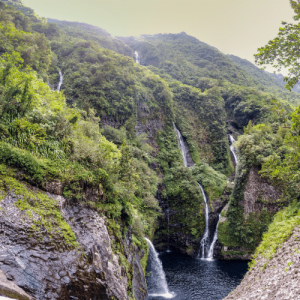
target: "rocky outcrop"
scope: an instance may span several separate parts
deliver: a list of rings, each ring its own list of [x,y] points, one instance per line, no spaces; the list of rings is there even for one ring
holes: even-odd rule
[[[254,212],[261,211],[264,206],[271,212],[276,213],[280,208],[278,205],[277,201],[280,197],[282,193],[273,186],[269,184],[266,180],[259,175],[259,168],[252,167],[249,172],[247,181],[246,182],[244,190],[244,200],[242,204],[244,208],[244,214],[246,217],[249,213]]]
[[[234,200],[243,211],[242,222],[251,228],[255,228],[255,230],[252,229],[251,234],[252,234],[251,239],[248,235],[248,240],[252,239],[256,241],[256,246],[261,240],[262,234],[267,228],[268,223],[264,224],[266,218],[271,222],[272,218],[282,207],[278,201],[283,193],[272,185],[264,178],[260,176],[258,167],[252,167],[249,171],[241,175],[241,169],[240,174],[236,174],[235,186],[234,187],[235,191],[240,191],[239,193],[233,194]],[[220,245],[221,247],[218,256],[219,259],[238,259],[249,260],[251,259],[254,248],[240,243],[236,245],[230,241],[228,245],[224,241],[224,237],[219,236],[224,245]],[[220,220],[219,227],[224,227],[227,223],[226,213]]]
[[[278,248],[275,255],[269,260],[263,257],[256,259],[256,265],[250,269],[239,286],[223,300],[242,300],[273,299],[271,300],[279,299],[292,300],[299,299],[300,291],[299,280],[300,282],[300,274],[299,270],[300,266],[300,253],[299,248],[300,230],[296,227],[293,233],[288,240],[283,243],[280,248]]]
[[[107,126],[110,126],[114,128],[119,129],[123,124],[124,126],[124,122],[122,121],[117,120],[114,118],[110,116],[104,115],[102,115],[101,118],[101,123],[104,128]]]
[[[128,299],[129,285],[129,275],[132,276],[132,286],[136,299],[144,300],[147,294],[144,276],[140,261],[144,254],[140,252],[132,242],[130,232],[128,232],[122,242],[129,267],[126,269],[120,258],[112,249],[112,244],[114,237],[109,234],[105,217],[100,215],[92,209],[75,204],[68,204],[62,196],[47,193],[60,208],[63,217],[76,235],[78,244],[76,248],[64,244],[59,234],[49,234],[43,226],[37,226],[40,217],[34,214],[30,215],[23,212],[15,204],[21,197],[10,191],[0,203],[0,273],[0,293],[6,291],[6,296],[19,294],[21,299],[34,299],[38,300],[49,299],[78,299],[82,300],[99,299],[115,299],[124,300]],[[52,220],[55,224],[55,215]]]
[[[24,300],[32,300],[33,298],[27,294],[24,290],[19,287],[13,282],[7,278],[5,274],[0,270],[0,299],[11,299],[11,298],[1,297],[2,296],[7,296],[11,297],[15,299]]]

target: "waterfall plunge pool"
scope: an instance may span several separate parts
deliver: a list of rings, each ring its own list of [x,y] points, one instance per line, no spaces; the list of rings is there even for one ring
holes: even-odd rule
[[[224,298],[234,289],[239,285],[248,269],[248,261],[223,261],[215,260],[209,261],[207,260],[195,259],[183,254],[175,252],[165,252],[160,252],[159,257],[162,262],[169,290],[174,296],[172,299],[177,300],[220,300]],[[156,296],[155,283],[151,282],[152,280],[151,275],[147,277],[148,292],[149,294],[147,300],[161,300],[166,298],[161,296]],[[147,274],[151,273],[151,266],[149,263],[146,270]]]

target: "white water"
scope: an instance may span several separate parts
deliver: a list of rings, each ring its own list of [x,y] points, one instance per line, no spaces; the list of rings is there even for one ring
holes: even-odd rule
[[[57,91],[60,92],[61,87],[63,83],[63,76],[61,70],[59,70],[59,74],[60,78],[59,76],[59,82],[57,87]]]
[[[180,149],[181,149],[183,161],[186,168],[188,166],[187,159],[187,151],[188,151],[185,146],[183,138],[180,132],[174,123],[173,123],[175,131],[177,135],[178,139],[178,144]]]
[[[218,238],[217,234],[218,232],[218,227],[220,216],[219,214],[218,219],[218,221],[216,227],[214,235],[213,240],[210,247],[207,258],[209,260],[213,260],[213,254],[215,245]]]
[[[139,56],[138,51],[135,51],[135,62],[139,64],[140,64],[140,60]]]
[[[237,167],[238,162],[238,158],[236,153],[236,149],[234,145],[233,147],[234,142],[236,142],[232,135],[229,135],[230,143],[230,149],[234,157],[235,163]]]
[[[169,291],[165,275],[163,268],[162,263],[159,258],[154,246],[148,238],[145,238],[149,246],[149,255],[148,259],[150,259],[151,269],[150,282],[151,280],[151,289],[154,289],[156,293],[154,294],[149,294],[149,296],[158,297],[158,296],[166,298],[172,298],[176,295],[174,294],[169,292]]]
[[[203,236],[200,243],[202,251],[201,256],[202,259],[206,258],[206,251],[207,247],[209,244],[209,212],[208,201],[203,188],[198,182],[198,184],[201,190],[205,203],[205,228]],[[200,252],[199,250],[198,257],[200,257]]]

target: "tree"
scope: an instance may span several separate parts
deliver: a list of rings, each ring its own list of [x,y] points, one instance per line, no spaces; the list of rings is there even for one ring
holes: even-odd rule
[[[282,27],[280,27],[278,35],[274,39],[269,41],[267,45],[258,49],[258,53],[254,55],[255,57],[255,62],[259,65],[271,64],[275,68],[279,71],[283,68],[287,68],[289,70],[289,74],[283,78],[287,82],[286,87],[289,91],[296,84],[299,82],[300,78],[300,22],[296,24],[282,22]],[[300,0],[290,0],[291,7],[292,7],[295,13],[294,20],[299,22],[300,18]]]

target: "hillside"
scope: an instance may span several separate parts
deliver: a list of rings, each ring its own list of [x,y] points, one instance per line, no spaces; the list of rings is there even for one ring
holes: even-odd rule
[[[284,76],[281,74],[279,74],[269,73],[269,75],[277,80],[277,81],[280,85],[284,85],[286,84],[284,80]],[[299,93],[300,91],[300,85],[299,83],[295,85],[292,89],[293,92],[295,92]]]
[[[283,75],[279,74],[275,74],[264,71],[260,69],[250,62],[246,60],[233,55],[228,56],[235,62],[242,68],[243,68],[246,73],[256,80],[256,84],[259,89],[264,91],[264,90],[274,94],[279,98],[284,99],[292,103],[297,104],[297,98],[298,96],[294,93],[298,93],[299,89],[298,90],[296,85],[291,92],[288,91],[284,88],[285,84],[283,80]]]
[[[206,44],[183,32],[178,34],[172,34],[144,35],[138,38],[131,37],[125,38],[119,37],[131,47],[134,51],[138,51],[142,65],[155,67],[153,71],[164,77],[168,75],[175,79],[198,88],[204,89],[202,83],[203,77],[218,80],[220,85],[223,81],[227,81],[232,84],[247,87],[252,87],[258,90],[268,92],[295,105],[299,103],[299,95],[295,93],[290,93],[280,84],[266,73],[254,65],[247,61],[232,55],[225,55],[215,48]]]

